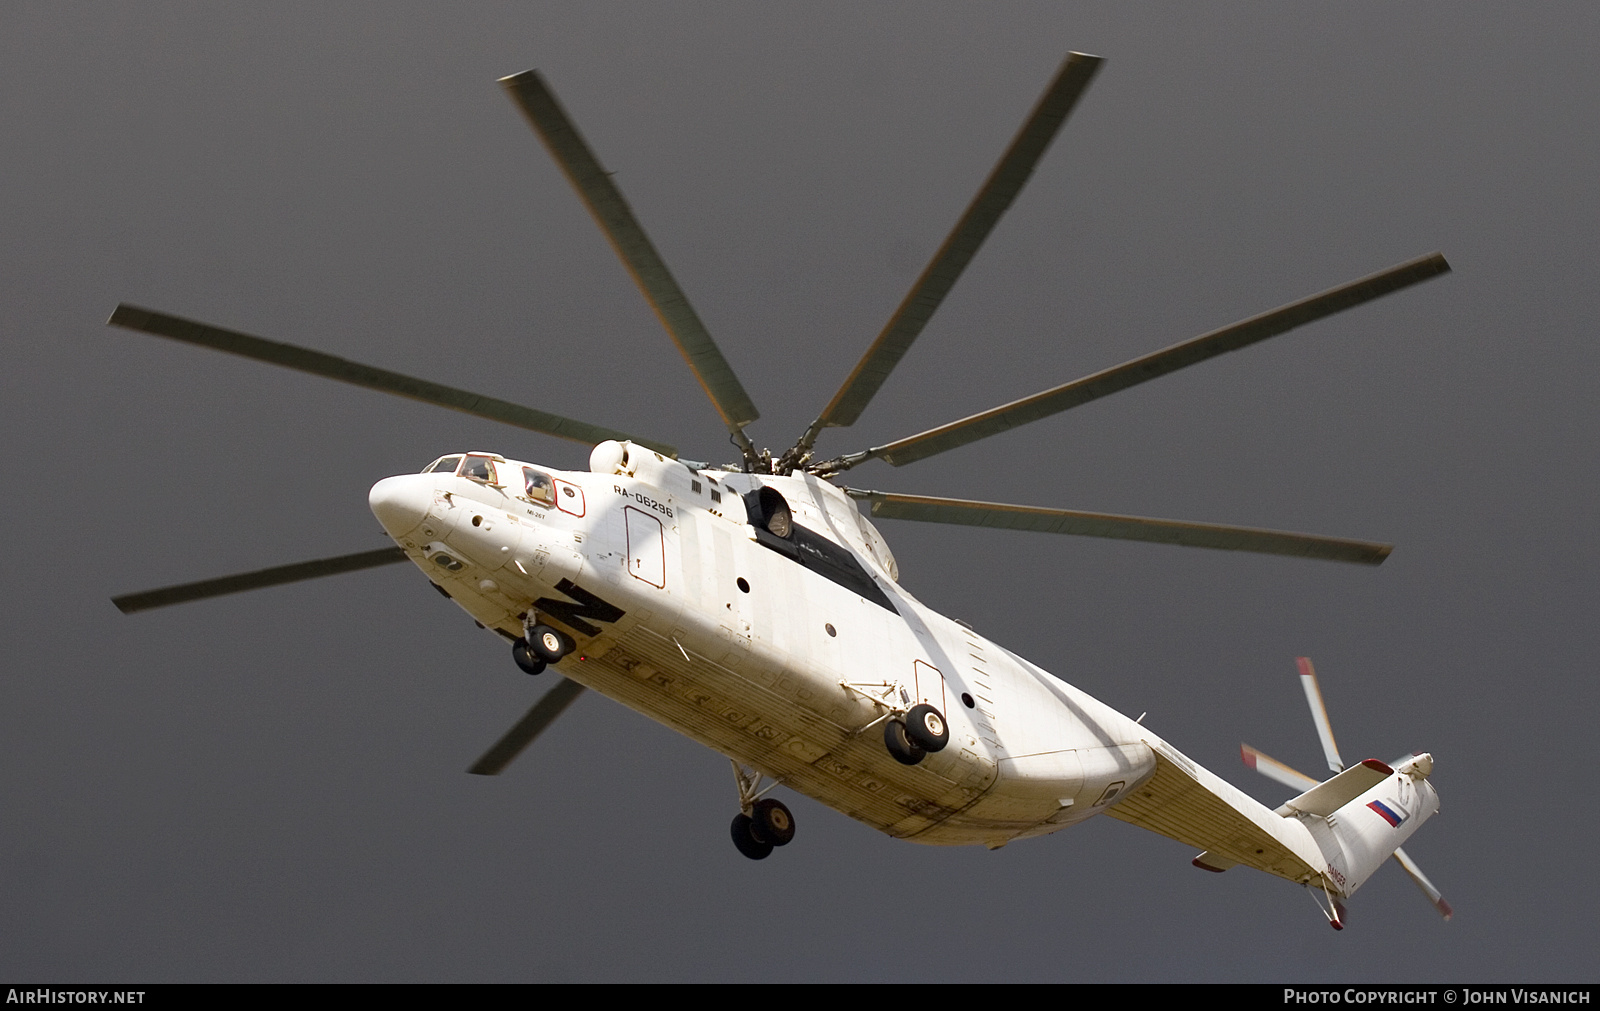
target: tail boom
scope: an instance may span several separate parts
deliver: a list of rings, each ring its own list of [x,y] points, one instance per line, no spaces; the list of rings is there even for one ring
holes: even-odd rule
[[[1438,808],[1438,797],[1427,777],[1432,768],[1431,755],[1415,755],[1393,766],[1369,759],[1273,811],[1191,760],[1152,734],[1145,742],[1156,756],[1156,773],[1106,812],[1111,816],[1203,850],[1192,862],[1202,869],[1218,872],[1243,864],[1321,891],[1338,900],[1350,897]]]

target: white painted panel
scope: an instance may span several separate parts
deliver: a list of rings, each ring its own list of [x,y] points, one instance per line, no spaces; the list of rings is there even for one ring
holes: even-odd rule
[[[744,604],[745,595],[736,589],[735,578],[743,571],[735,552],[731,533],[726,523],[713,523],[713,550],[715,561],[713,572],[713,593],[708,599],[719,623],[735,636],[748,639],[750,631]]]
[[[682,574],[682,589],[688,606],[698,610],[707,607],[706,588],[703,584],[702,550],[700,533],[701,521],[692,509],[679,509],[677,519],[680,556],[680,570]]]

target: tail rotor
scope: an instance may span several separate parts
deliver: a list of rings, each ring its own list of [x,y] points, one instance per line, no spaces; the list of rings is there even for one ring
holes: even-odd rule
[[[1338,751],[1325,704],[1312,663],[1307,657],[1297,658],[1299,676],[1327,763],[1334,777],[1325,781],[1309,776],[1246,744],[1241,744],[1242,763],[1273,780],[1302,792],[1277,810],[1284,817],[1326,816],[1335,836],[1347,852],[1382,845],[1358,820],[1345,825],[1341,818],[1346,807],[1363,806],[1377,813],[1391,828],[1398,828],[1413,815],[1398,803],[1385,804],[1380,798],[1359,806],[1356,798],[1366,799],[1372,776],[1380,783],[1397,774],[1415,788],[1415,797],[1423,797],[1423,787],[1432,798],[1431,810],[1425,803],[1415,812],[1422,815],[1410,829],[1437,809],[1437,799],[1427,781],[1433,766],[1431,755],[1410,755],[1389,765],[1372,759],[1348,770]],[[1389,853],[1447,922],[1453,915],[1453,909],[1412,858],[1391,841]],[[1355,874],[1336,891],[1323,882],[1320,897],[1315,886],[1310,889],[1333,928],[1342,930],[1346,913],[1343,901],[1366,877]],[[1382,769],[1384,776],[1361,769]],[[1329,797],[1339,798],[1327,807]]]

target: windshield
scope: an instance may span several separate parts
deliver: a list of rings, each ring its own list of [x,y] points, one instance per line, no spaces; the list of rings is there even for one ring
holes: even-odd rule
[[[487,456],[468,455],[462,467],[460,476],[487,484],[496,484],[494,462]]]

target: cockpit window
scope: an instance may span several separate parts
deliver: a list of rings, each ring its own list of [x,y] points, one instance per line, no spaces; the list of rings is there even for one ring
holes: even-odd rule
[[[492,484],[496,482],[494,463],[488,457],[480,456],[467,456],[461,471],[461,476],[487,484]]]
[[[458,456],[448,456],[439,459],[424,469],[423,473],[454,473],[462,458]]]
[[[523,471],[527,496],[533,501],[552,506],[555,502],[555,492],[553,480],[547,475],[532,468],[524,467]]]

